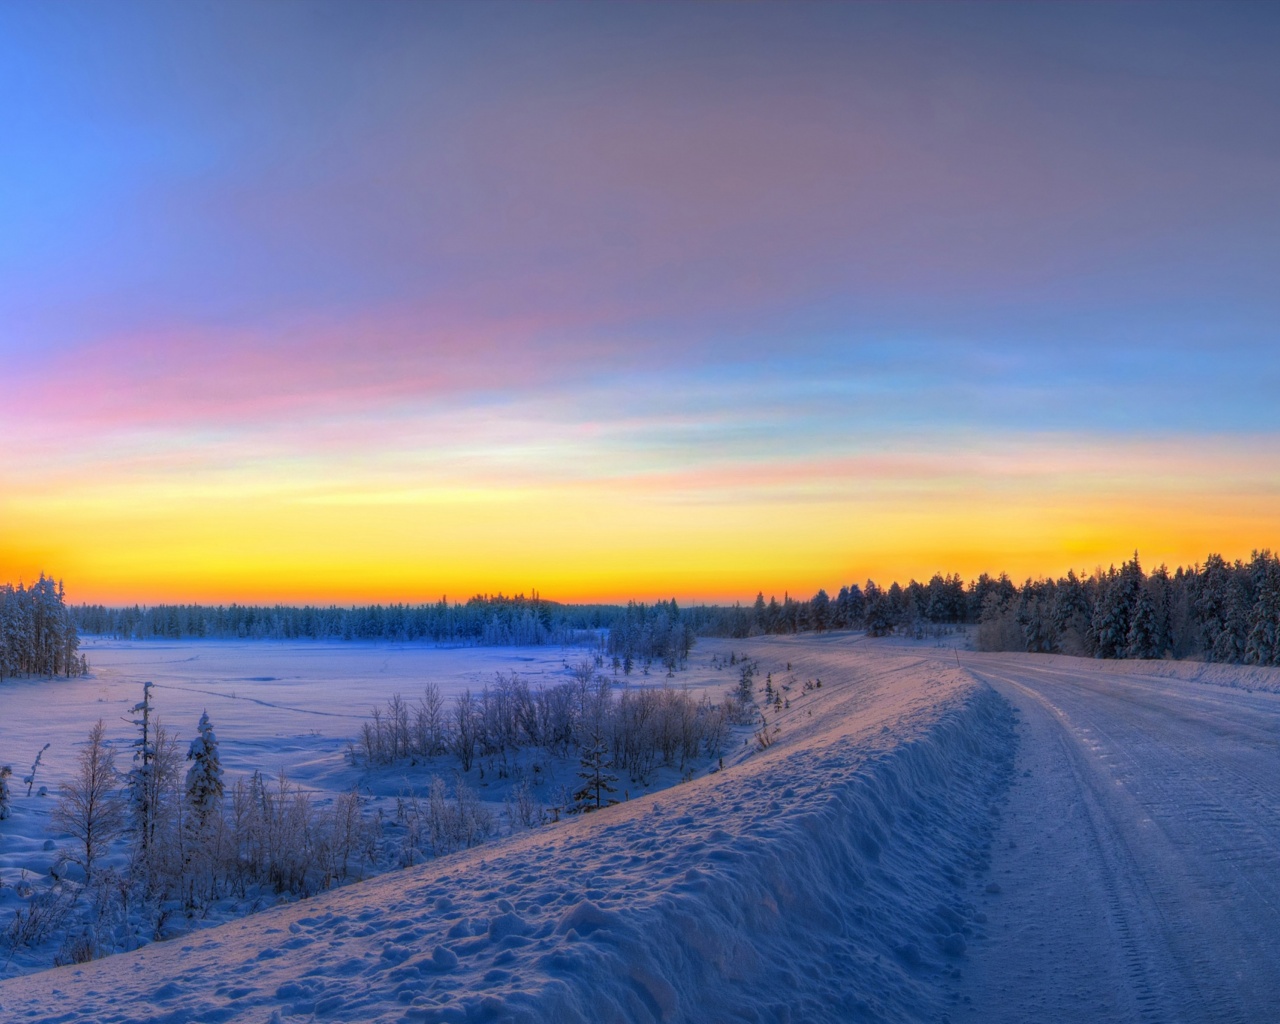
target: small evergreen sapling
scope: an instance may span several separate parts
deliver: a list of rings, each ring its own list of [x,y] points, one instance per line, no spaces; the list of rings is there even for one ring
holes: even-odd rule
[[[607,796],[616,792],[617,777],[609,771],[613,764],[608,757],[608,749],[602,738],[598,738],[591,745],[583,748],[578,776],[584,783],[573,795],[575,810],[585,813],[616,804],[617,800]]]

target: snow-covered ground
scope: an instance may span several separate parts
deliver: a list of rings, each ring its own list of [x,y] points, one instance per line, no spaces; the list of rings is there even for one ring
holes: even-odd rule
[[[509,821],[508,806],[518,776],[535,761],[529,798],[549,807],[578,785],[576,757],[555,757],[544,751],[501,761],[479,758],[468,774],[447,754],[423,763],[368,764],[359,754],[359,736],[373,709],[400,693],[410,705],[433,683],[447,701],[468,688],[474,693],[516,672],[533,690],[565,683],[592,652],[582,648],[446,648],[423,644],[226,641],[144,642],[89,639],[84,643],[93,674],[71,679],[6,679],[0,686],[0,765],[12,765],[10,817],[0,822],[0,978],[49,967],[59,953],[61,931],[75,931],[73,919],[16,949],[6,941],[5,928],[33,898],[52,897],[53,874],[67,874],[63,853],[73,845],[50,821],[60,787],[75,771],[79,752],[92,725],[102,719],[120,771],[130,768],[136,716],[132,710],[150,679],[156,718],[178,736],[180,757],[206,710],[214,723],[227,788],[257,770],[273,783],[283,774],[322,811],[339,794],[358,791],[365,819],[382,822],[376,855],[355,865],[360,876],[399,865],[407,859],[399,816],[404,799],[425,799],[431,776],[463,781],[487,807],[499,835],[522,825]],[[658,669],[616,676],[617,689],[674,687],[697,698],[706,692],[718,700],[737,678],[715,653],[703,653],[675,678]],[[195,917],[173,916],[166,923],[166,934],[239,916],[282,898],[268,888],[260,887],[202,908]],[[660,767],[642,782],[621,778],[617,795],[620,799],[672,785],[684,775],[704,773],[717,762],[706,757],[683,768]],[[128,949],[152,939],[152,929],[137,921],[116,931],[110,949]],[[102,863],[124,869],[129,845],[121,838]],[[41,757],[33,786],[22,783],[38,751]]]
[[[747,650],[777,682],[790,681],[791,706],[770,723],[774,743],[764,750],[746,733],[722,770],[603,811],[376,878],[133,953],[0,982],[0,1021],[521,1021],[1260,1021],[1280,1019],[1280,695],[1262,692],[1249,670],[1215,669],[1211,687],[1158,664],[1113,666],[1062,658],[956,652],[928,640],[913,646],[832,635],[699,644],[688,680],[721,692],[737,680],[716,661]],[[194,690],[225,692],[223,743],[260,722],[246,698],[254,676],[308,675],[287,665],[245,669],[235,653],[218,679],[169,677],[198,711]],[[405,662],[404,674],[382,689],[367,666],[311,706],[304,681],[283,705],[353,716],[398,689],[409,696],[424,669]],[[342,718],[317,718],[317,738],[296,725],[260,726],[265,751],[296,741],[316,763],[309,784],[346,780],[324,758],[341,756]],[[461,651],[455,677],[474,687],[492,671],[493,652]],[[100,686],[154,677],[91,653]],[[521,672],[564,673],[560,651],[496,653],[534,659]]]
[[[347,790],[359,777],[342,758],[375,704],[381,706],[397,692],[411,701],[421,696],[425,683],[435,682],[446,697],[493,682],[497,672],[516,672],[534,685],[566,681],[570,667],[590,655],[587,650],[552,647],[504,648],[441,648],[426,644],[242,641],[123,641],[89,638],[82,645],[93,673],[88,678],[64,680],[10,679],[3,682],[3,717],[0,721],[0,763],[12,763],[16,776],[25,774],[36,752],[46,741],[52,744],[43,757],[39,778],[52,794],[74,768],[78,746],[99,718],[106,720],[107,736],[126,744],[134,738],[129,709],[142,698],[142,681],[153,680],[156,715],[186,742],[194,736],[201,713],[207,710],[219,736],[224,768],[233,775],[260,770],[272,777],[283,768],[294,781],[319,792]],[[728,687],[733,680],[709,667],[707,658],[672,682],[695,687],[715,683]],[[655,669],[653,676],[631,675],[636,684],[660,685],[664,675]]]
[[[962,988],[976,1021],[1119,1022],[1123,1021],[1256,1022],[1280,1020],[1280,695],[1258,688],[1273,681],[1277,670],[1151,662],[1104,663],[1070,658],[964,654],[963,665],[1018,707],[1021,740],[1017,773],[994,848],[991,887],[979,902],[990,919],[987,937],[974,948]]]

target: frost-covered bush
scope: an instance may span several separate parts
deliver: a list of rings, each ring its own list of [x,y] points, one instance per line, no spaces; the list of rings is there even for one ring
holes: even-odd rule
[[[316,853],[324,869],[324,886],[346,882],[352,877],[360,878],[362,865],[373,859],[377,835],[376,826],[364,817],[359,794],[353,790],[336,796],[327,811],[321,814],[316,831]]]
[[[465,774],[480,759],[494,764],[501,779],[516,770],[509,758],[519,750],[539,749],[554,757],[572,757],[594,740],[597,729],[608,739],[610,761],[638,782],[647,782],[654,769],[664,766],[685,770],[690,760],[720,755],[730,723],[738,717],[731,707],[697,699],[673,688],[621,687],[597,674],[594,663],[586,661],[573,669],[574,681],[536,689],[514,673],[500,674],[477,695],[468,690],[456,696],[447,710],[435,686],[429,686],[422,700],[412,707],[397,694],[386,706],[374,708],[363,728],[356,759],[368,765],[386,765],[452,754]],[[755,668],[743,666],[749,686]]]
[[[6,929],[0,935],[0,941],[11,953],[21,949],[40,945],[61,927],[70,913],[75,900],[75,892],[62,886],[35,893],[15,911]]]
[[[282,770],[274,786],[257,770],[248,780],[238,779],[233,789],[231,802],[230,873],[239,891],[244,894],[251,885],[268,885],[277,893],[308,895],[320,889],[324,871],[315,858],[316,829],[310,798],[291,783]]]
[[[473,847],[489,839],[494,834],[494,820],[492,812],[482,803],[474,790],[459,779],[451,799],[446,784],[438,777],[432,777],[426,803],[426,828],[432,851],[438,857],[461,849]]]
[[[122,834],[126,826],[126,807],[116,790],[117,782],[114,751],[106,744],[104,722],[100,719],[91,730],[87,742],[78,755],[77,766],[70,780],[62,786],[61,795],[51,814],[51,820],[55,827],[73,837],[74,845],[67,857],[82,868],[88,881],[92,880],[95,862],[103,856],[112,842]]]

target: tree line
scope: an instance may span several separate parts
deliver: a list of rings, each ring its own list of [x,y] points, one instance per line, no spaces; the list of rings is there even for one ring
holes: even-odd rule
[[[1143,570],[1137,553],[1118,569],[1113,566],[1082,581],[1070,573],[1062,579],[1027,580],[1020,588],[1005,587],[985,597],[978,630],[979,646],[989,650],[1018,650],[1077,654],[1105,658],[1196,658],[1212,662],[1280,666],[1280,559],[1268,551],[1260,551],[1246,561],[1229,562],[1214,553],[1201,565],[1169,571],[1163,564],[1148,575]]]
[[[78,654],[79,639],[74,617],[66,606],[63,583],[41,574],[38,580],[29,587],[22,583],[0,585],[0,679],[21,674],[77,676],[89,671],[85,658]]]
[[[542,599],[535,591],[532,596],[478,595],[461,604],[444,598],[432,604],[380,604],[352,607],[286,606],[167,604],[111,608],[100,605],[81,605],[73,609],[75,623],[83,633],[125,639],[274,639],[421,641],[491,646],[565,644],[592,642],[618,611],[617,605],[568,605]]]
[[[958,575],[934,574],[927,583],[912,581],[883,588],[872,581],[842,587],[834,600],[823,589],[808,600],[757,598],[752,606],[704,610],[701,635],[733,637],[839,629],[864,629],[872,636],[899,634],[923,636],[927,629],[963,624],[977,625],[977,644],[982,650],[1062,653],[1108,659],[1139,658],[1195,658],[1216,662],[1280,666],[1280,558],[1268,550],[1254,551],[1249,560],[1229,561],[1213,553],[1201,564],[1171,570],[1162,565],[1149,574],[1142,569],[1138,553],[1120,567],[1099,568],[1084,578],[1071,571],[1059,579],[1028,579],[1019,587],[1004,574],[995,577],[984,574],[968,584]]]
[[[860,628],[877,637],[893,633],[923,635],[925,629],[975,624],[981,649],[1066,653],[1104,658],[1167,657],[1280,666],[1280,561],[1267,549],[1232,563],[1213,553],[1201,564],[1144,573],[1138,558],[1085,576],[1027,579],[1019,587],[1004,573],[967,582],[958,574],[935,573],[927,582],[847,584],[832,598],[823,588],[808,600],[757,596],[752,605],[678,607],[675,600],[622,605],[556,603],[538,597],[477,596],[464,603],[339,607],[163,605],[114,609],[92,604],[66,610],[61,584],[43,575],[33,587],[0,587],[0,673],[76,674],[86,669],[76,652],[79,632],[123,638],[226,638],[384,640],[489,645],[581,644],[594,646],[626,674],[660,663],[670,675],[685,664],[696,636],[742,637]]]
[[[629,676],[634,667],[647,672],[656,661],[671,673],[685,664],[699,628],[712,620],[712,610],[702,607],[691,612],[680,609],[674,599],[647,604],[633,601],[624,606],[604,604],[564,604],[543,599],[535,592],[531,598],[478,595],[463,603],[438,602],[424,605],[393,604],[347,607],[168,604],[111,608],[98,604],[82,604],[72,609],[73,623],[85,634],[127,639],[231,639],[413,641],[485,646],[578,645],[602,647]]]

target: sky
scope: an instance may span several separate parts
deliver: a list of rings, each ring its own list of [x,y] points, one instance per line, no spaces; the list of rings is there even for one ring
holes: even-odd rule
[[[1280,4],[838,4],[54,3],[0,3],[0,581],[59,575],[72,601],[412,601],[534,591],[557,600],[739,600],[947,572],[1055,575],[1125,560],[1178,565],[1280,544]]]

